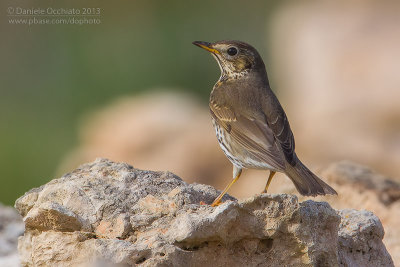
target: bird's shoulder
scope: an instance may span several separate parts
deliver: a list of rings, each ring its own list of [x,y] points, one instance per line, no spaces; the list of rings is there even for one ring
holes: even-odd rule
[[[235,111],[235,106],[231,98],[232,87],[226,82],[218,81],[215,85],[210,95],[209,103],[209,107],[213,117],[217,120],[229,122],[237,120],[237,111]]]
[[[258,116],[257,111],[261,109],[261,103],[260,98],[258,95],[257,88],[260,85],[255,85],[253,79],[228,79],[226,80],[218,81],[215,85],[210,95],[210,109],[215,112],[217,116],[220,115],[220,120],[227,120],[231,121],[240,117],[244,117],[249,118]]]

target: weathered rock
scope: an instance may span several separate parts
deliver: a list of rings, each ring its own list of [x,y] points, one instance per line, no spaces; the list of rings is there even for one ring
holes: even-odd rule
[[[372,261],[375,266],[389,266],[393,265],[391,258],[386,249],[381,245],[384,234],[384,230],[380,221],[373,213],[366,211],[342,210],[338,212],[342,219],[339,229],[339,248],[340,264],[346,266],[371,266]]]
[[[338,192],[338,196],[320,196],[312,199],[318,201],[327,201],[335,210],[348,209],[367,210],[373,212],[380,220],[385,230],[384,244],[392,257],[395,265],[399,265],[400,261],[400,227],[400,216],[396,216],[400,213],[400,183],[373,170],[369,167],[349,161],[341,161],[332,163],[327,167],[316,173],[321,177]],[[278,175],[272,182],[269,191],[290,194],[298,194],[292,183],[286,178]],[[299,201],[305,201],[311,197],[299,196]],[[248,179],[253,177],[245,178]]]
[[[385,230],[385,237],[383,241],[392,257],[396,266],[400,265],[400,228],[398,227],[400,224],[400,196],[400,183],[393,180],[378,173],[366,166],[347,161],[333,163],[319,173],[324,179],[337,190],[339,197],[333,201],[332,197],[318,197],[317,200],[330,202],[333,208],[338,209],[356,209],[372,211],[379,218],[383,225]]]
[[[24,231],[24,225],[21,217],[16,210],[10,207],[7,207],[0,204],[0,266],[6,266],[8,267],[19,266],[19,259],[17,249],[17,241],[18,237],[22,235]]]
[[[115,264],[150,266],[199,266],[203,265],[224,266],[341,266],[393,266],[391,258],[382,242],[383,228],[378,218],[370,213],[355,211],[343,211],[337,212],[324,202],[306,201],[299,203],[296,196],[261,194],[239,202],[229,196],[224,197],[226,202],[215,208],[199,204],[201,200],[209,204],[219,193],[210,186],[186,183],[172,173],[137,170],[126,164],[100,159],[92,163],[83,165],[76,170],[37,189],[32,190],[17,200],[16,207],[23,216],[27,227],[24,236],[19,239],[19,249],[23,266],[90,266],[101,261],[106,261],[107,266]]]

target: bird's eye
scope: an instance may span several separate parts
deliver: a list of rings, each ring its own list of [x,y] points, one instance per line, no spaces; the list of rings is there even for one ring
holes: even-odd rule
[[[236,48],[234,47],[230,47],[227,51],[228,55],[233,56],[237,54],[238,52]]]

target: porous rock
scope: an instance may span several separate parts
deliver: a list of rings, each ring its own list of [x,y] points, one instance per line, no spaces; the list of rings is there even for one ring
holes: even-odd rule
[[[123,163],[116,163],[103,159],[99,159],[27,193],[16,201],[16,207],[23,217],[26,225],[25,235],[19,239],[19,250],[23,266],[97,266],[101,262],[110,266],[117,265],[136,266],[227,266],[363,266],[367,263],[372,266],[389,266],[394,265],[382,242],[383,228],[378,218],[372,214],[358,211],[343,211],[337,212],[324,202],[306,201],[299,203],[296,196],[281,194],[275,195],[261,194],[239,202],[227,195],[224,203],[215,208],[208,205],[200,205],[200,202],[210,203],[219,194],[213,187],[199,184],[187,184],[172,173],[139,170]]]
[[[389,266],[393,265],[391,258],[384,246],[382,246],[382,241],[384,234],[384,230],[379,218],[375,216],[372,212],[367,211],[345,210],[338,211],[338,212],[342,219],[339,229],[339,250],[341,265],[348,266],[371,266],[371,262],[376,266]]]
[[[0,266],[15,267],[19,266],[19,259],[17,251],[17,241],[18,237],[24,233],[24,225],[21,217],[14,208],[5,206],[0,203]]]

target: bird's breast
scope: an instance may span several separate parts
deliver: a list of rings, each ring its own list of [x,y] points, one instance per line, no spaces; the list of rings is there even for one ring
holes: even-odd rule
[[[222,150],[231,163],[237,167],[241,169],[246,168],[260,169],[277,170],[272,166],[265,161],[261,161],[257,158],[252,156],[250,152],[249,154],[246,148],[245,148],[233,138],[229,132],[223,127],[212,117],[212,121],[215,131],[218,142]]]
[[[230,134],[221,126],[217,122],[213,117],[212,121],[215,131],[218,142],[222,150],[226,156],[231,162],[233,164],[239,168],[245,168],[242,161],[239,160],[235,155],[234,149],[232,147],[233,144],[231,138]]]

